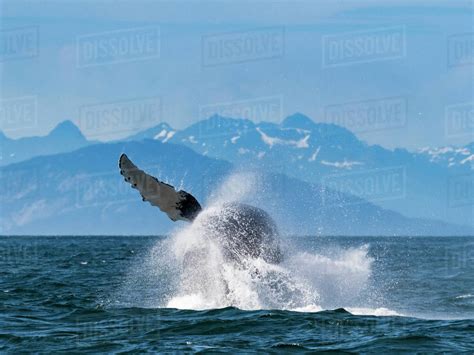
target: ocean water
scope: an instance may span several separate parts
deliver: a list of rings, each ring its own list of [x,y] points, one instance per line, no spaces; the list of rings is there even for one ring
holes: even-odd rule
[[[0,237],[0,352],[73,352],[175,351],[179,352],[294,351],[322,351],[387,352],[392,351],[445,352],[474,351],[474,238],[440,237],[288,237],[284,239],[285,260],[280,266],[269,265],[257,260],[244,267],[236,267],[225,263],[211,244],[185,229],[169,237]],[[190,257],[187,250],[200,248],[201,253]]]

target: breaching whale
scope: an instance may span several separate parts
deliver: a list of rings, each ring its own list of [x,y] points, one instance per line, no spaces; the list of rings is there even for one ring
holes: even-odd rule
[[[277,226],[268,213],[259,208],[241,203],[228,203],[216,208],[207,210],[203,213],[203,209],[197,199],[188,192],[181,190],[177,191],[173,186],[163,182],[141,170],[123,153],[119,160],[120,173],[132,187],[140,192],[142,199],[157,207],[173,221],[179,220],[194,223],[199,223],[205,230],[209,238],[214,238],[221,246],[223,254],[227,260],[241,262],[248,258],[261,258],[267,262],[276,263],[281,262],[282,256],[279,245]]]

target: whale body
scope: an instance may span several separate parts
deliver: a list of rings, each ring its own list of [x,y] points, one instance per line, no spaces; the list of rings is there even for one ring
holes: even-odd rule
[[[199,223],[209,237],[217,241],[220,246],[226,260],[239,263],[243,263],[247,258],[261,258],[267,262],[276,263],[281,262],[282,256],[279,245],[278,228],[267,212],[259,208],[241,203],[229,203],[216,207],[204,210],[194,196],[182,190],[176,191],[174,187],[159,180],[136,167],[124,153],[120,158],[119,163],[120,172],[131,186],[139,191],[143,200],[165,212],[171,220],[176,221],[180,220],[192,223]]]
[[[241,262],[248,258],[261,258],[267,262],[274,263],[280,262],[282,258],[279,245],[278,230],[276,224],[270,216],[264,210],[250,205],[239,203],[228,203],[201,214],[194,223],[200,223],[206,232],[206,235],[218,241],[225,258],[232,261]]]

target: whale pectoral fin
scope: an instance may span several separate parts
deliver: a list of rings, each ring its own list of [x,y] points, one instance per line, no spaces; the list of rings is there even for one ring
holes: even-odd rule
[[[160,181],[156,178],[139,169],[124,153],[119,160],[120,173],[124,176],[125,181],[140,192],[143,201],[147,201],[153,206],[160,208],[160,210],[166,213],[171,220],[175,221],[179,220],[192,221],[201,210],[201,207],[197,200],[190,194],[182,190],[176,191],[174,187],[170,185]]]

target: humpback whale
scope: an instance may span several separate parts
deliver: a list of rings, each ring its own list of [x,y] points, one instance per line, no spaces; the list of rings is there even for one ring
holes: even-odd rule
[[[261,258],[267,262],[274,263],[280,262],[282,258],[278,240],[278,231],[275,223],[265,211],[256,207],[240,203],[227,203],[218,208],[208,209],[203,214],[203,208],[196,198],[186,191],[181,190],[177,191],[173,186],[161,181],[141,170],[123,153],[119,160],[120,173],[131,187],[139,191],[143,200],[158,208],[163,212],[173,221],[185,221],[191,223],[199,223],[205,230],[209,238],[213,238],[219,243],[226,259],[240,263],[247,258]]]

